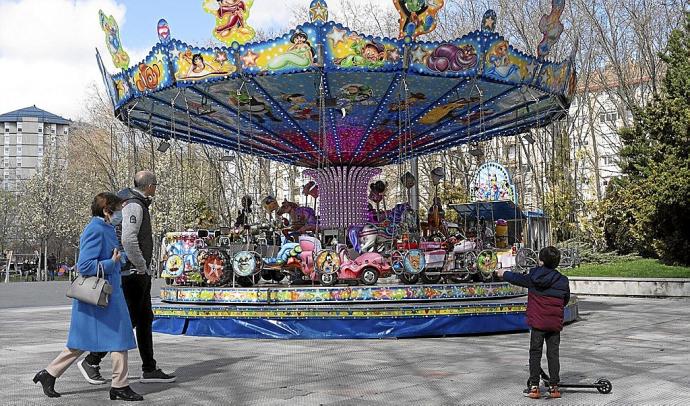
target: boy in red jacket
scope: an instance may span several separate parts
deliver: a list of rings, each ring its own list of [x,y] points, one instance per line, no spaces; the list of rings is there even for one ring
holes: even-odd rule
[[[542,348],[545,340],[547,348],[546,353],[550,380],[549,396],[553,398],[561,398],[560,392],[558,387],[560,366],[559,361],[560,332],[563,327],[564,308],[570,300],[569,282],[567,277],[558,272],[556,268],[560,262],[560,253],[557,248],[550,246],[540,250],[539,259],[541,266],[531,269],[528,274],[523,274],[500,270],[496,272],[506,281],[512,284],[528,288],[527,321],[531,329],[529,356],[529,373],[528,388],[524,395],[534,399],[540,398],[539,384],[541,367]]]

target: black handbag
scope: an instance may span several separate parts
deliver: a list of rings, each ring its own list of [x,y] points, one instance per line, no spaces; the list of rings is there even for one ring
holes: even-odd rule
[[[82,302],[102,307],[106,307],[109,302],[109,298],[112,293],[112,287],[109,282],[105,279],[105,273],[102,265],[99,261],[97,275],[86,277],[81,275],[74,280],[67,292],[66,296],[70,298],[76,299]]]

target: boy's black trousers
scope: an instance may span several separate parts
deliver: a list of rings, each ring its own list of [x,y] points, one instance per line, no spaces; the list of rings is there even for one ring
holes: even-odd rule
[[[541,367],[542,350],[545,341],[547,346],[546,353],[550,381],[550,385],[557,385],[560,381],[559,377],[560,369],[559,354],[560,332],[550,332],[532,328],[530,338],[529,361],[529,369],[530,375],[528,385],[533,386],[539,386]]]

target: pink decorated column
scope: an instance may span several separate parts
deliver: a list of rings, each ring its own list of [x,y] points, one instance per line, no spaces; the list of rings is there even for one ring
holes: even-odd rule
[[[320,229],[346,228],[351,225],[362,224],[366,223],[368,187],[370,180],[382,172],[381,168],[359,167],[329,167],[320,169],[307,169],[303,173],[313,179],[319,185],[319,197],[320,201],[318,212],[320,219]]]

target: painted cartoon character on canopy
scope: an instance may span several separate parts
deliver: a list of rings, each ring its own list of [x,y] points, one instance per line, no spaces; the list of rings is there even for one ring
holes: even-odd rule
[[[487,53],[486,58],[486,63],[485,74],[498,79],[507,80],[520,80],[519,66],[514,63],[512,63],[508,54],[508,41],[504,40],[500,40],[493,45]]]
[[[282,96],[282,99],[291,104],[287,111],[292,114],[295,119],[300,120],[318,120],[319,116],[318,115],[316,102],[307,100],[304,94],[298,93],[286,94]]]
[[[537,55],[541,58],[549,55],[552,47],[559,39],[564,29],[564,27],[560,20],[561,15],[565,7],[565,0],[551,0],[551,12],[542,16],[538,25],[539,29],[544,35],[537,49]]]
[[[391,112],[403,111],[406,109],[410,108],[416,104],[423,102],[426,98],[425,94],[420,92],[410,93],[405,100],[401,100],[394,103],[389,104],[388,111]]]
[[[231,45],[234,41],[243,44],[252,39],[255,34],[253,28],[247,25],[246,20],[249,16],[249,12],[254,0],[205,0],[203,4],[204,10],[216,17],[216,26],[213,31],[213,35],[220,41],[226,44]]]
[[[312,208],[300,206],[296,203],[284,200],[281,206],[276,213],[279,216],[286,213],[290,218],[290,227],[283,231],[286,236],[293,234],[299,235],[310,231],[312,232],[316,231],[317,219],[314,211]]]
[[[438,13],[443,6],[445,0],[394,0],[394,4],[400,15],[399,24],[400,22],[400,38],[407,36],[415,38],[420,35],[428,33],[434,30],[437,22],[436,17]]]
[[[225,52],[218,52],[213,61],[205,61],[203,53],[192,53],[192,49],[188,49],[180,54],[179,67],[175,75],[177,79],[199,79],[211,76],[220,76],[229,74],[235,72],[235,67],[227,62],[228,58]]]
[[[105,34],[106,43],[114,64],[117,67],[121,69],[125,69],[129,67],[129,57],[122,47],[119,35],[119,29],[116,21],[113,16],[106,16],[102,10],[99,10],[99,20],[101,27]]]
[[[338,104],[348,112],[352,110],[353,106],[357,104],[364,105],[376,104],[371,100],[373,97],[373,91],[371,87],[363,84],[349,84],[342,87],[338,98]]]
[[[466,44],[458,46],[449,43],[445,43],[438,46],[426,60],[427,66],[434,71],[443,72],[449,71],[454,72],[466,71],[476,66],[478,58],[474,46],[470,44]]]
[[[142,92],[149,90],[155,90],[160,82],[162,74],[160,66],[156,63],[148,65],[142,62],[134,74],[134,81],[138,90]]]
[[[462,117],[464,112],[469,105],[476,103],[480,100],[478,96],[473,96],[466,98],[461,98],[433,108],[418,120],[422,124],[429,125],[443,122],[445,121]]]
[[[294,67],[305,68],[311,65],[314,61],[315,53],[313,48],[308,40],[307,34],[300,31],[298,31],[291,36],[290,41],[292,44],[285,53],[279,55],[270,60],[267,67],[271,70],[276,70],[288,67]]]
[[[384,66],[386,59],[386,50],[383,44],[371,41],[368,41],[361,37],[355,34],[354,34],[349,37],[352,42],[350,46],[351,50],[350,54],[342,58],[338,58],[334,62],[341,67],[350,68],[354,67],[377,68]]]
[[[234,94],[230,96],[228,101],[233,107],[238,108],[242,111],[251,113],[252,117],[260,123],[264,123],[266,117],[273,121],[278,122],[283,121],[274,115],[268,104],[246,93],[242,93],[239,95]]]

